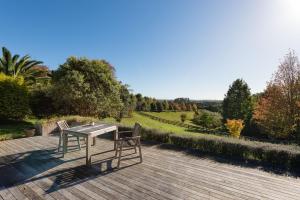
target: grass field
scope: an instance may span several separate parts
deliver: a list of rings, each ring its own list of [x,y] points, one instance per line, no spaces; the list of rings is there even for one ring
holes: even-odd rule
[[[141,124],[142,126],[146,128],[159,130],[161,132],[171,132],[176,134],[185,135],[185,134],[192,135],[200,135],[197,133],[188,131],[186,128],[180,127],[173,125],[168,124],[157,121],[141,115],[136,112],[134,112],[132,118],[123,118],[120,124],[126,126],[133,126],[135,122],[137,122]],[[103,121],[111,123],[115,123],[117,122],[113,119],[111,118],[107,118]],[[177,113],[178,114],[180,115],[181,114]],[[174,114],[173,118],[175,116]]]
[[[194,112],[190,111],[191,112],[187,111],[184,111],[180,112],[145,112],[148,114],[161,118],[174,121],[178,121],[182,122],[181,121],[180,115],[182,114],[186,114],[187,116],[187,118],[185,122],[183,122],[187,124],[191,124],[193,125],[192,121],[190,120],[192,120],[194,116]]]

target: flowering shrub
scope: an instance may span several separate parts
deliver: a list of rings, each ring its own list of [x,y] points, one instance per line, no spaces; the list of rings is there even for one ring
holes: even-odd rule
[[[244,127],[243,120],[237,119],[239,120],[234,119],[230,120],[231,119],[227,119],[227,123],[226,121],[225,125],[229,131],[230,136],[234,137],[235,138],[239,138],[241,132]]]

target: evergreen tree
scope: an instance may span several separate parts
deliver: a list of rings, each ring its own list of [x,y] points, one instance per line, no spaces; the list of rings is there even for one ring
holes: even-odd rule
[[[229,88],[229,89],[223,101],[223,120],[230,119],[241,119],[245,121],[246,122],[250,120],[252,112],[251,97],[250,89],[245,81],[241,79],[236,79],[232,84]]]

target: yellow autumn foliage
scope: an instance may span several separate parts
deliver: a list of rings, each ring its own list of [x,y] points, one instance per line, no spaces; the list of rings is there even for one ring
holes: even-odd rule
[[[6,75],[7,74],[1,73],[0,74],[0,82],[7,81],[11,82],[15,82],[19,85],[23,85],[24,83],[24,78],[22,76],[18,76],[14,78],[14,77]]]
[[[227,119],[226,123],[225,124],[225,125],[227,128],[229,132],[230,136],[234,137],[235,138],[239,138],[241,132],[244,127],[244,125],[243,120],[239,119]]]

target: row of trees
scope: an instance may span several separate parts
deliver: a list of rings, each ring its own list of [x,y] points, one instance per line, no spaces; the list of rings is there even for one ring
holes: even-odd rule
[[[140,94],[136,94],[135,97],[136,105],[135,110],[138,111],[149,111],[153,112],[172,111],[197,111],[197,105],[187,99],[180,98],[173,100],[156,100],[155,98],[151,98],[146,96],[144,97]]]
[[[250,90],[246,82],[241,79],[238,79],[233,82],[224,98],[222,115],[224,121],[228,119],[240,119],[244,121],[245,127],[242,133],[249,135],[259,132],[259,134],[267,135],[273,138],[293,138],[300,135],[299,116],[300,118],[300,64],[298,59],[293,50],[289,52],[280,64],[277,70],[271,79],[267,84],[265,91],[261,93],[251,95]]]

